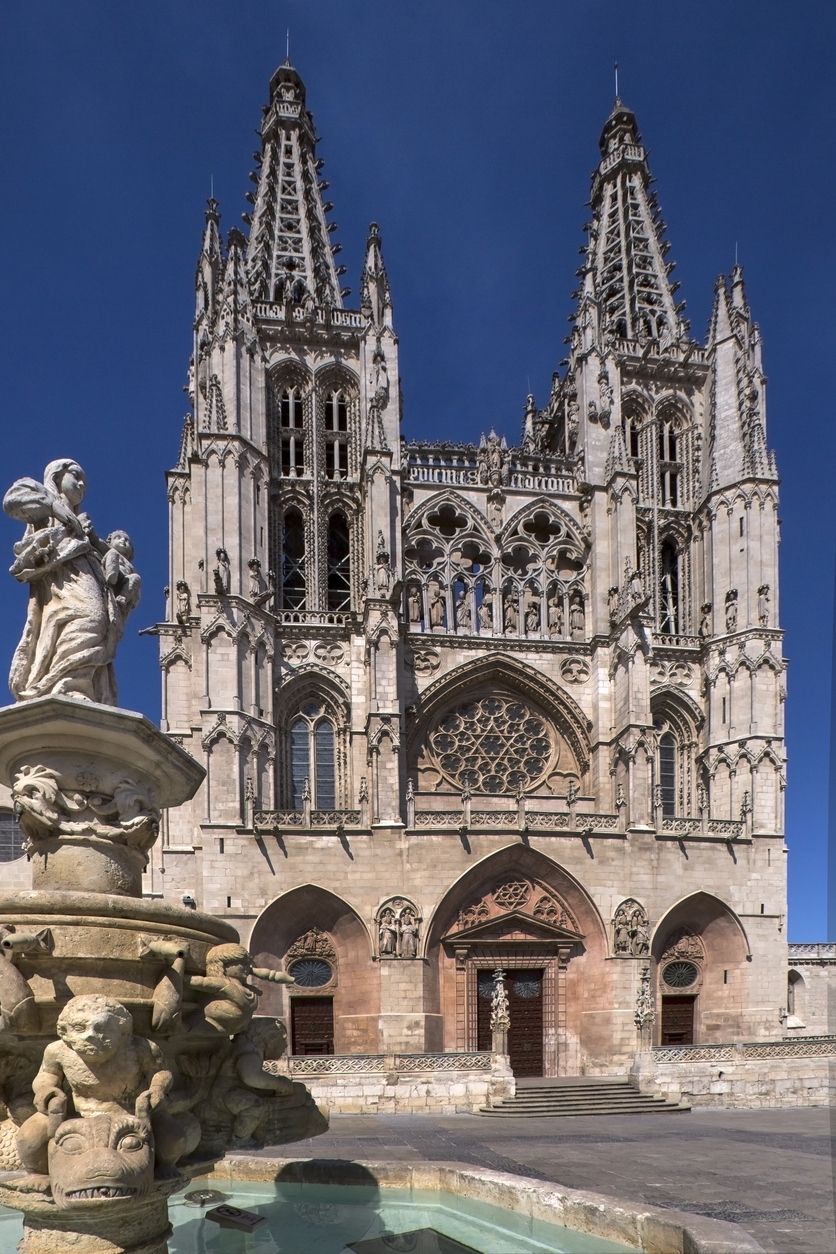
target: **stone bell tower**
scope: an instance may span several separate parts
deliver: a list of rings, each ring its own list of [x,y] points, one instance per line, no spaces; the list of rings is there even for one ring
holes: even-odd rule
[[[169,473],[170,569],[168,610],[160,631],[164,727],[207,766],[207,780],[191,807],[169,817],[168,846],[192,846],[207,825],[218,838],[251,825],[253,812],[278,806],[325,811],[370,804],[375,818],[399,822],[398,711],[396,692],[397,620],[390,601],[399,559],[399,380],[391,296],[376,223],[369,230],[358,310],[347,309],[333,221],[313,122],[300,76],[287,60],[272,77],[248,199],[248,237],[235,227],[222,239],[218,203],[209,200],[197,272],[193,351],[189,379],[191,411],[185,419],[178,462]],[[294,700],[297,719],[291,730],[280,694],[291,657],[296,685],[311,684],[311,701]],[[340,707],[346,716],[318,722],[316,703]],[[293,744],[292,753],[276,755],[277,735]]]
[[[777,834],[783,830],[783,664],[777,620],[777,471],[765,442],[765,396],[758,328],[751,321],[740,267],[718,281],[706,345],[694,341],[671,275],[674,267],[635,114],[618,99],[602,131],[590,199],[592,209],[565,372],[555,376],[548,409],[526,417],[526,438],[532,446],[583,455],[587,521],[598,558],[592,570],[591,607],[598,639],[609,641],[609,708],[601,711],[602,725],[612,729],[611,752],[597,763],[603,792],[607,771],[614,784],[613,803],[625,807],[630,827],[653,827],[680,815]]]

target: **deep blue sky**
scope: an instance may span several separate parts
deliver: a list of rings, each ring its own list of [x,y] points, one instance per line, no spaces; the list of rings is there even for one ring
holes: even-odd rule
[[[100,532],[121,525],[133,532],[146,588],[136,628],[160,617],[166,561],[164,470],[177,454],[193,304],[193,275],[210,176],[228,227],[239,222],[262,104],[290,25],[292,58],[306,81],[351,285],[356,289],[367,223],[380,221],[393,288],[405,394],[405,434],[473,438],[493,424],[515,439],[528,387],[544,403],[552,371],[562,357],[598,133],[612,103],[612,61],[619,60],[621,96],[635,109],[647,145],[694,334],[705,333],[715,274],[731,266],[737,241],[755,316],[763,328],[769,387],[769,443],[777,449],[783,483],[782,616],[790,665],[787,715],[789,747],[790,938],[808,941],[826,936],[826,830],[834,545],[833,318],[835,170],[827,137],[836,113],[832,69],[836,37],[836,6],[829,0],[790,6],[784,1],[620,4],[570,0],[276,1],[152,0],[136,5],[84,0],[32,0],[6,9],[0,58],[2,358],[6,480],[39,472],[49,458],[79,457],[91,480],[88,505]],[[159,680],[155,640],[130,633],[119,667],[122,704],[159,716]],[[25,593],[7,581],[0,621],[0,659],[9,658],[24,617]],[[0,549],[7,553],[18,529],[2,519]]]

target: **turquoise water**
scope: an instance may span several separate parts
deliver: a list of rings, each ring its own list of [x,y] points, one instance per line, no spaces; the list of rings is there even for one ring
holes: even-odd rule
[[[209,1187],[224,1193],[224,1203],[263,1215],[266,1220],[250,1233],[221,1228],[207,1217],[206,1210],[185,1203],[182,1192],[171,1199],[169,1210],[174,1232],[169,1241],[170,1254],[474,1254],[624,1254],[630,1247],[520,1216],[489,1205],[443,1193],[378,1188],[374,1185],[338,1186],[290,1183],[240,1183],[215,1180],[191,1181],[186,1191]],[[22,1231],[21,1216],[0,1207],[0,1253],[12,1254]]]

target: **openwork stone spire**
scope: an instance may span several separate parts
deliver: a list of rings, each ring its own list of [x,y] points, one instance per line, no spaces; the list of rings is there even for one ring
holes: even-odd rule
[[[683,329],[668,276],[674,264],[664,262],[669,246],[663,237],[664,228],[655,197],[649,189],[650,175],[646,155],[633,112],[617,99],[599,140],[602,158],[592,182],[591,205],[593,210],[583,291],[597,295],[602,331],[618,340],[656,340],[663,346],[678,338]]]
[[[342,297],[333,256],[340,246],[333,247],[329,241],[336,224],[326,222],[326,212],[332,207],[321,198],[328,185],[317,177],[323,163],[316,158],[316,138],[313,117],[305,106],[305,87],[295,68],[287,60],[275,71],[270,84],[270,102],[266,107],[261,131],[262,147],[256,158],[260,170],[252,175],[258,189],[247,197],[253,205],[247,265],[253,299],[262,301],[342,307]]]

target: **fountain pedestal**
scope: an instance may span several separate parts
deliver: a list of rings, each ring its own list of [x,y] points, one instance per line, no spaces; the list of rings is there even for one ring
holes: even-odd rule
[[[33,869],[33,890],[0,894],[0,1203],[24,1212],[23,1254],[164,1254],[168,1231],[167,1198],[191,1175],[213,1165],[233,1138],[240,1113],[248,1109],[247,1129],[266,1127],[276,1138],[276,1113],[287,1140],[323,1131],[328,1124],[302,1086],[258,1070],[284,1046],[279,1025],[252,1023],[260,991],[249,978],[288,979],[253,967],[232,926],[202,913],[141,896],[141,876],[159,829],[161,810],[192,798],[204,776],[203,768],[141,715],[65,697],[43,697],[0,710],[0,781],[9,785]]]

